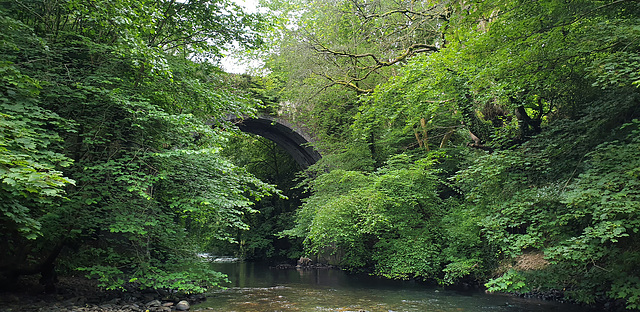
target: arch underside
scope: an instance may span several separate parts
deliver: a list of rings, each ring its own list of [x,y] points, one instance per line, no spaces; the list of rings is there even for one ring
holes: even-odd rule
[[[308,140],[292,129],[280,123],[264,118],[257,118],[253,119],[244,119],[235,123],[241,131],[258,135],[270,140],[274,142],[292,156],[301,168],[305,169],[316,162],[321,158],[320,154],[310,146]]]

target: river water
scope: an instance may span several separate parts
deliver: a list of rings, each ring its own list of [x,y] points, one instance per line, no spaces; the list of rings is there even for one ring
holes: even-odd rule
[[[354,275],[333,269],[311,269],[307,270],[287,269],[275,269],[259,263],[214,263],[214,269],[227,274],[231,283],[224,289],[212,292],[204,303],[193,305],[192,310],[235,312],[287,312],[291,311],[358,312],[362,311],[373,312],[452,312],[469,311],[514,312],[519,311],[540,312],[544,311],[589,312],[593,310],[573,305],[501,295],[489,295],[479,291],[455,291],[408,281],[396,281],[364,275]]]

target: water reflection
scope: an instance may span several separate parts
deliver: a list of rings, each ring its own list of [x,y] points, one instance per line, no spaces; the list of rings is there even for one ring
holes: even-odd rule
[[[525,311],[536,312],[549,311],[588,312],[588,310],[577,306],[498,295],[487,295],[481,292],[459,292],[428,287],[413,282],[391,281],[365,275],[350,275],[338,270],[319,269],[315,270],[275,269],[253,263],[236,263],[232,264],[215,264],[215,269],[228,274],[232,284],[226,289],[213,292],[206,302],[192,307],[203,311],[248,312],[288,311],[381,312],[399,311],[414,312],[490,311],[495,312],[506,312]]]

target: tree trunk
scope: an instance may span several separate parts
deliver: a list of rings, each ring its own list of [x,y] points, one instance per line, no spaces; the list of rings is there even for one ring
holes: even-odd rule
[[[484,123],[477,115],[473,107],[471,100],[472,96],[466,93],[465,98],[459,105],[462,113],[463,124],[467,127],[473,143],[470,143],[469,146],[486,150],[490,150],[492,149],[483,145],[490,140],[490,136],[493,131],[490,126]]]
[[[541,126],[540,128],[541,121],[537,119],[531,119],[529,115],[528,115],[524,106],[521,105],[516,108],[515,113],[519,125],[522,138],[524,138],[541,132]]]

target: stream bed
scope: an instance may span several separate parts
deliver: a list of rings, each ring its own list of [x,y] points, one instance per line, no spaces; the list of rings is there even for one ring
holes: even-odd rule
[[[231,282],[226,288],[209,293],[207,301],[191,307],[202,311],[247,312],[287,312],[291,311],[372,312],[438,312],[483,311],[501,312],[514,311],[547,312],[551,311],[576,312],[589,312],[596,311],[575,305],[495,294],[486,294],[479,290],[455,291],[408,281],[397,281],[366,275],[354,275],[335,269],[274,269],[264,264],[241,262],[239,263],[212,263],[215,269],[228,275]]]

